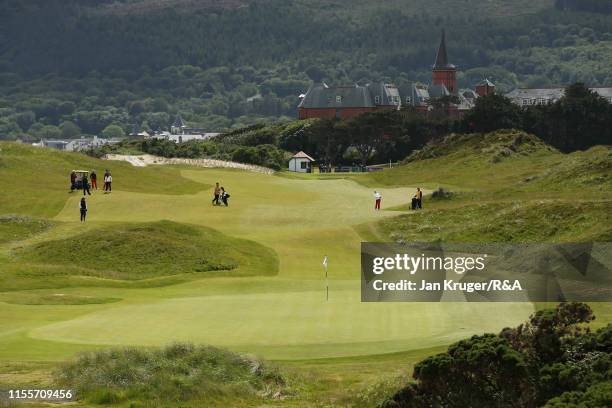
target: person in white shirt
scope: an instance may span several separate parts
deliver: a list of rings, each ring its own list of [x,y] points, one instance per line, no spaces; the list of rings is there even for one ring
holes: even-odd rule
[[[104,179],[104,191],[107,192],[111,192],[112,190],[112,176],[109,171],[108,173],[105,174]]]
[[[375,210],[380,210],[380,206],[382,198],[382,196],[379,192],[375,191],[374,190],[375,206]]]

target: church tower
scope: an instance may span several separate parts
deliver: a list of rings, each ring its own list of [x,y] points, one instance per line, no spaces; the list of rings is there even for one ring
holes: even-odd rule
[[[443,29],[441,40],[436,57],[436,60],[432,70],[432,83],[435,85],[445,85],[448,91],[453,95],[457,95],[457,81],[456,77],[457,69],[454,65],[449,63],[446,48],[445,32]]]

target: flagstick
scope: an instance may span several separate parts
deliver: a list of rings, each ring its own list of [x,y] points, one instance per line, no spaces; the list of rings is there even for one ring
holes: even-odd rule
[[[325,256],[323,262],[323,264],[325,272],[326,293],[326,301],[330,300],[329,299],[329,293],[328,274],[328,260],[327,256]]]

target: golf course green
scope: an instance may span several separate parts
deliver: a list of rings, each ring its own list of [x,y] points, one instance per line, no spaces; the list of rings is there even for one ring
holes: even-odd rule
[[[443,345],[477,332],[496,330],[522,322],[534,308],[529,304],[361,304],[359,288],[361,238],[353,226],[398,214],[392,211],[374,212],[372,190],[349,180],[303,180],[221,169],[184,169],[178,176],[207,185],[220,181],[232,194],[229,208],[211,206],[211,188],[182,195],[156,194],[121,191],[121,174],[114,173],[116,188],[111,195],[96,191],[89,200],[89,217],[85,226],[79,222],[77,204],[81,194],[68,194],[63,209],[52,219],[58,226],[19,243],[24,246],[100,228],[111,229],[125,224],[165,220],[214,228],[224,234],[257,242],[273,250],[280,260],[278,274],[271,277],[208,277],[175,285],[149,288],[109,288],[105,286],[62,288],[62,295],[122,298],[120,302],[84,305],[7,305],[3,314],[0,354],[2,358],[38,359],[62,359],[80,350],[83,345],[162,345],[175,341],[193,341],[256,354],[272,359],[302,359],[388,353]],[[413,188],[383,188],[384,208],[407,203]],[[110,249],[91,247],[74,254],[79,263],[92,263]],[[330,296],[326,302],[322,258],[329,256]],[[59,293],[57,289],[36,291],[42,295]],[[65,183],[56,187],[65,190]]]
[[[478,194],[491,203],[496,197],[490,180],[481,188],[461,180],[456,172],[448,184],[462,187],[459,198],[435,204],[435,211],[409,212],[406,207],[416,187],[425,185],[426,196],[436,184],[446,182],[424,174],[418,164],[370,175],[340,177],[268,175],[235,170],[168,166],[130,167],[127,163],[103,161],[77,154],[52,152],[3,142],[0,155],[1,214],[20,214],[0,219],[0,362],[0,384],[16,378],[21,382],[44,381],[46,369],[27,369],[27,364],[52,364],[73,358],[78,352],[113,346],[162,346],[175,342],[206,344],[274,360],[288,367],[306,367],[327,379],[355,369],[359,371],[347,376],[351,385],[359,384],[365,375],[381,375],[394,362],[381,355],[399,355],[411,363],[453,342],[477,333],[493,332],[522,323],[538,306],[530,303],[361,303],[360,298],[360,242],[396,235],[417,240],[422,227],[424,240],[449,233],[460,241],[461,233],[491,208],[484,206],[472,207],[472,220],[454,219],[457,209],[473,204],[473,194]],[[78,205],[82,192],[68,193],[68,172],[77,168],[113,171],[113,193],[94,191],[89,200],[88,222],[79,222]],[[529,162],[515,178],[523,178],[525,174],[561,162],[561,155],[550,151],[534,162],[520,155],[515,163],[501,163],[501,168]],[[229,207],[211,205],[213,183],[218,182],[231,194]],[[383,211],[374,211],[373,190],[382,192]],[[609,209],[610,202],[604,192],[594,192],[595,201]],[[329,300],[322,261],[326,255],[329,260]],[[480,173],[477,163],[455,165]],[[328,391],[336,384],[331,379],[319,387]],[[610,308],[601,307],[604,320],[610,317]],[[538,188],[536,198],[553,195]],[[514,201],[522,194],[514,184]],[[563,199],[569,193],[559,190],[556,194]],[[44,183],[38,195],[34,183]],[[431,233],[435,222],[443,229]],[[14,183],[16,173],[25,183]],[[577,222],[575,229],[584,231],[583,225]],[[384,362],[384,368],[376,368],[377,361]]]

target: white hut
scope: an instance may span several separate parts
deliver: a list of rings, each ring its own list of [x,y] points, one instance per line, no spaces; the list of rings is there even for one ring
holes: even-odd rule
[[[314,159],[302,151],[300,151],[293,156],[289,161],[288,167],[289,171],[298,172],[311,172],[311,163],[315,161]]]

